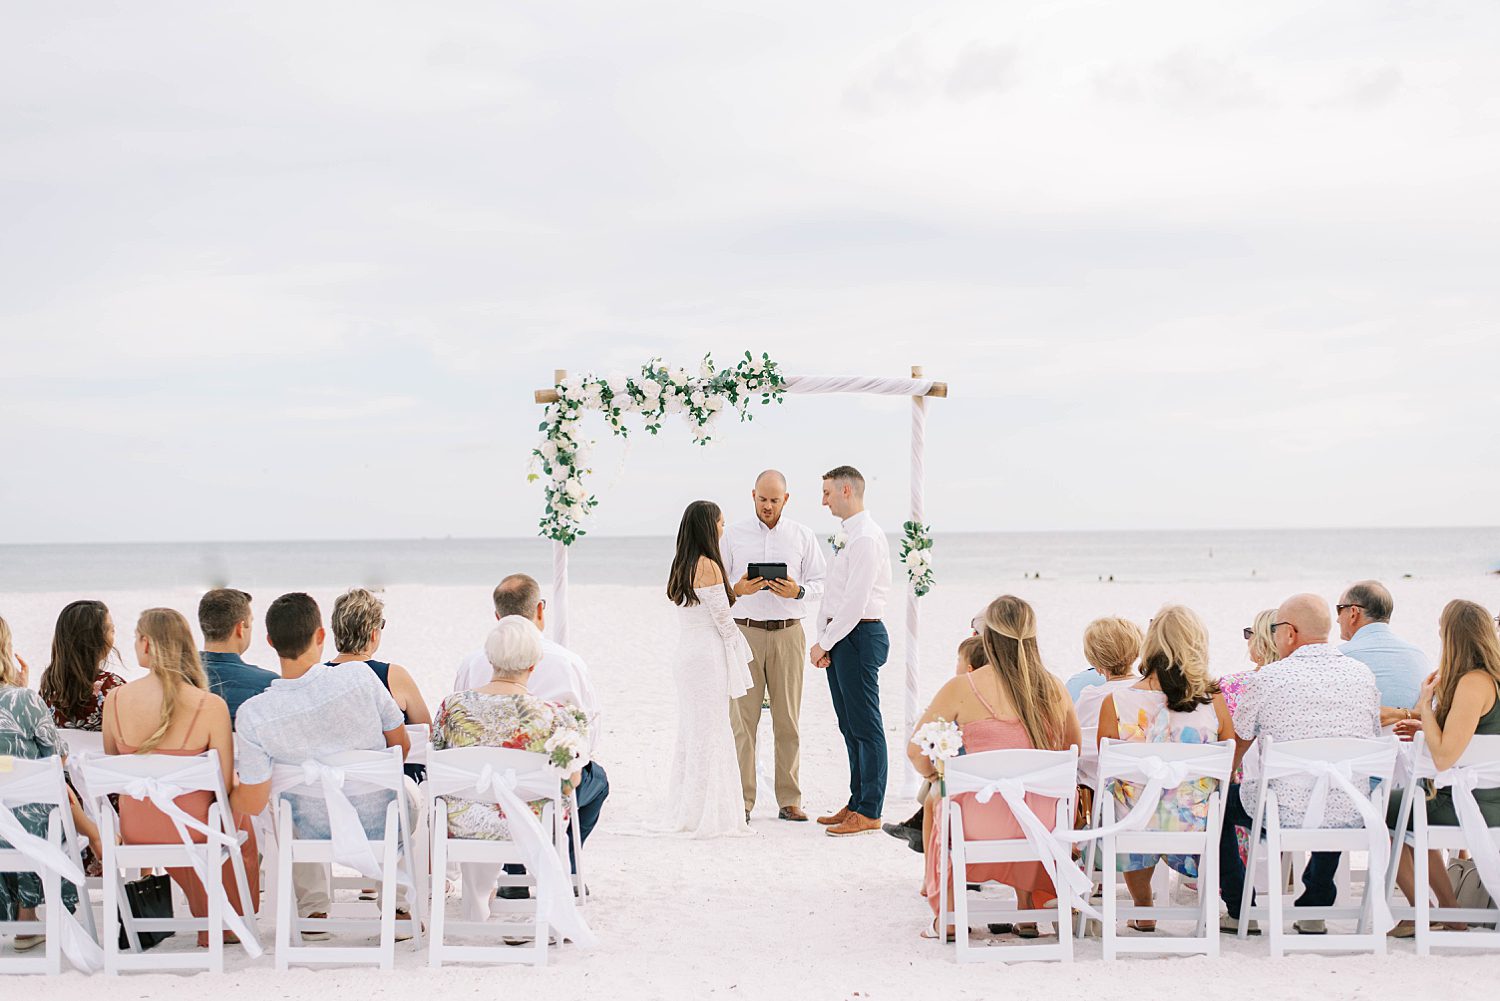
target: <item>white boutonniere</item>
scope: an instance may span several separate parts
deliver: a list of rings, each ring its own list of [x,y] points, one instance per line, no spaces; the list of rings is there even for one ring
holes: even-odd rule
[[[849,538],[846,532],[841,531],[829,536],[827,540],[835,555],[848,545]]]

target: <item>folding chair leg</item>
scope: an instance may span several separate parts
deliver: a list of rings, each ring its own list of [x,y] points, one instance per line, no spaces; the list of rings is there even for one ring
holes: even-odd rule
[[[1279,812],[1274,803],[1268,804],[1267,849],[1268,868],[1276,874],[1267,903],[1267,927],[1265,931],[1269,939],[1271,956],[1278,959],[1284,956],[1283,929],[1285,884],[1281,876],[1281,865],[1282,859],[1279,822]]]
[[[430,967],[437,968],[443,966],[444,928],[446,917],[446,900],[447,836],[446,809],[440,806],[444,811],[433,824],[433,876],[428,947]]]
[[[1103,915],[1102,928],[1103,957],[1107,962],[1117,959],[1118,916],[1117,879],[1115,878],[1118,866],[1116,837],[1110,836],[1103,839],[1102,866]]]
[[[1415,914],[1415,934],[1417,955],[1425,957],[1431,955],[1431,938],[1429,882],[1429,859],[1424,831],[1420,831],[1414,851],[1414,885],[1413,890]]]

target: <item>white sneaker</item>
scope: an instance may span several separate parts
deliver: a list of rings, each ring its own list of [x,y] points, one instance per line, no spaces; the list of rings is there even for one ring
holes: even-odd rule
[[[1237,918],[1225,913],[1220,917],[1220,927],[1222,933],[1237,934],[1239,929],[1239,922]],[[1253,935],[1261,934],[1257,920],[1251,919],[1248,923],[1248,934]]]
[[[1306,919],[1294,922],[1294,928],[1298,934],[1307,935],[1322,935],[1326,934],[1326,922],[1322,919]]]

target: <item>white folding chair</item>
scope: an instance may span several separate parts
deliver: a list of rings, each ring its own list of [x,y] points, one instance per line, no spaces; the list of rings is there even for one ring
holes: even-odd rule
[[[526,900],[494,900],[492,885],[472,885],[468,877],[463,880],[464,892],[483,895],[464,902],[467,920],[448,921],[441,893],[433,893],[429,964],[438,968],[445,961],[547,963],[549,941],[569,939],[586,949],[595,939],[578,909],[577,881],[568,876],[567,821],[560,777],[542,755],[521,750],[486,747],[465,747],[433,751],[429,754],[427,791],[434,871],[444,871],[449,862],[497,866],[513,863],[526,866],[526,876],[499,877],[507,885],[531,885],[535,896]],[[448,832],[447,801],[449,797],[493,803],[504,811],[511,840],[457,839]],[[449,933],[530,937],[533,945],[525,951],[509,947],[449,944]],[[529,803],[546,800],[541,821],[536,819]],[[576,803],[571,803],[576,848]],[[491,920],[473,920],[480,913]]]
[[[59,974],[64,953],[80,971],[91,973],[103,966],[81,866],[81,843],[74,826],[61,758],[49,757],[35,760],[0,756],[0,873],[36,873],[43,886],[43,916],[31,921],[0,921],[0,934],[45,934],[44,953],[37,957],[0,957],[0,973],[34,973]],[[37,804],[49,806],[46,837],[38,837],[25,830],[12,810],[18,806]],[[62,895],[64,875],[78,887],[81,921],[66,910]]]
[[[99,817],[104,853],[102,942],[106,975],[114,975],[127,970],[168,970],[201,969],[222,973],[225,930],[235,933],[246,952],[255,959],[262,951],[255,929],[255,902],[251,897],[240,850],[247,835],[236,830],[216,749],[198,756],[180,756],[154,754],[83,756],[80,767]],[[121,954],[118,944],[120,909],[124,902],[122,870],[158,867],[191,867],[204,885],[207,898],[207,917],[131,918],[136,931],[205,932],[209,940],[208,953],[134,952]],[[150,802],[171,819],[180,836],[175,842],[118,844],[118,820],[107,799],[112,794]],[[214,798],[204,822],[185,813],[174,800],[197,790],[210,792]],[[230,862],[240,900],[241,914],[230,907],[221,871],[226,858]],[[204,842],[192,841],[194,833],[205,836]]]
[[[65,771],[84,813],[102,830],[98,801],[88,793],[86,780],[82,770],[82,760],[88,756],[104,756],[102,732],[60,728],[58,732],[68,750]],[[102,909],[104,877],[86,875],[85,884],[79,892],[86,897],[91,910],[97,902]],[[142,951],[132,915],[127,912],[120,917],[132,953]],[[105,807],[113,811],[106,800]],[[118,831],[118,818],[114,825]]]
[[[1102,822],[1103,919],[1102,930],[1104,959],[1113,960],[1121,953],[1180,954],[1202,953],[1213,958],[1219,954],[1218,903],[1218,851],[1223,812],[1222,798],[1233,766],[1234,744],[1230,741],[1208,744],[1124,742],[1106,739],[1099,750],[1096,800]],[[1199,860],[1199,900],[1194,907],[1118,905],[1118,882],[1109,876],[1118,870],[1118,858],[1131,853],[1196,855]],[[1161,798],[1182,783],[1207,778],[1218,784],[1209,798],[1205,828],[1195,831],[1164,831],[1151,828]],[[1192,936],[1153,935],[1125,938],[1118,935],[1118,920],[1122,919],[1189,920],[1196,923]],[[1118,820],[1112,784],[1122,781],[1133,782],[1139,789],[1132,813],[1141,820],[1142,827],[1115,832]]]
[[[1072,961],[1073,951],[1071,924],[1076,888],[1066,885],[1062,870],[1070,866],[1077,880],[1088,882],[1070,859],[1071,846],[1055,838],[1024,802],[1027,791],[1057,798],[1053,831],[1066,833],[1072,829],[1077,780],[1078,748],[1063,751],[1020,749],[979,752],[949,759],[944,767],[947,790],[941,806],[939,929],[954,925],[956,952],[958,962],[1053,960]],[[966,889],[975,880],[968,867],[992,863],[1038,861],[1053,875],[1057,897],[1053,908],[1023,908]],[[982,807],[1002,807],[991,798],[998,794],[1023,828],[1024,838],[973,841],[965,836],[962,812],[954,797],[972,791]],[[1050,919],[1056,923],[1057,943],[973,947],[968,931],[973,923],[1022,922]],[[949,871],[954,889],[951,913],[948,904]]]
[[[1243,886],[1238,938],[1246,938],[1251,917],[1264,919],[1272,956],[1279,958],[1289,951],[1369,951],[1383,955],[1387,950],[1387,931],[1392,923],[1383,878],[1366,879],[1360,905],[1299,906],[1289,903],[1284,880],[1266,880],[1268,904],[1250,905],[1258,867],[1267,865],[1267,872],[1282,873],[1283,857],[1292,852],[1368,852],[1371,873],[1383,873],[1391,855],[1385,813],[1400,748],[1395,736],[1375,738],[1336,737],[1277,742],[1268,737],[1259,737],[1257,785],[1259,790]],[[1312,788],[1308,812],[1300,827],[1283,826],[1274,782],[1299,782]],[[1287,936],[1285,920],[1292,919],[1358,920],[1356,933]],[[1323,805],[1335,794],[1349,798],[1361,814],[1362,826],[1349,828],[1322,827]]]
[[[275,968],[284,971],[291,964],[376,964],[383,970],[393,969],[396,925],[410,932],[415,948],[420,948],[427,875],[426,854],[417,843],[399,747],[377,751],[349,751],[296,765],[276,764],[272,778],[272,805],[275,817],[276,927]],[[319,864],[330,870],[335,863],[357,870],[359,877],[329,877],[330,910],[326,918],[299,917],[293,882],[294,864]],[[328,810],[330,837],[309,839],[295,830],[291,798],[322,799]],[[380,836],[368,835],[349,796],[383,792],[391,793]],[[332,903],[338,888],[367,886],[371,880],[379,881],[378,920],[353,915],[359,904]],[[304,945],[302,931],[369,932],[372,925],[379,930],[377,946]],[[408,888],[410,916],[397,919],[398,885]]]
[[[407,724],[405,727],[408,737],[410,748],[404,763],[411,765],[425,765],[430,747],[430,724]]]
[[[1403,793],[1396,830],[1396,844],[1408,843],[1414,851],[1414,908],[1399,908],[1416,922],[1416,953],[1426,957],[1434,947],[1465,949],[1500,948],[1500,930],[1480,930],[1472,925],[1495,924],[1500,918],[1495,906],[1500,900],[1500,828],[1487,827],[1472,794],[1475,789],[1500,789],[1500,736],[1475,735],[1457,763],[1441,773],[1436,768],[1420,731],[1413,742],[1411,776]],[[1440,908],[1430,901],[1430,850],[1468,850],[1492,899],[1490,908]],[[1421,779],[1452,790],[1459,826],[1432,826],[1428,822],[1426,809],[1414,809],[1415,798],[1426,794]],[[1432,920],[1470,923],[1469,931],[1433,930]],[[1386,892],[1394,885],[1396,865],[1393,860]]]

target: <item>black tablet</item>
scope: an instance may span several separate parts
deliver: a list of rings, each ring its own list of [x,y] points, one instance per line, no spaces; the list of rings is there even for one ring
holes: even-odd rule
[[[751,580],[760,579],[772,581],[789,579],[788,566],[784,561],[779,563],[749,563],[748,568],[748,576]]]

